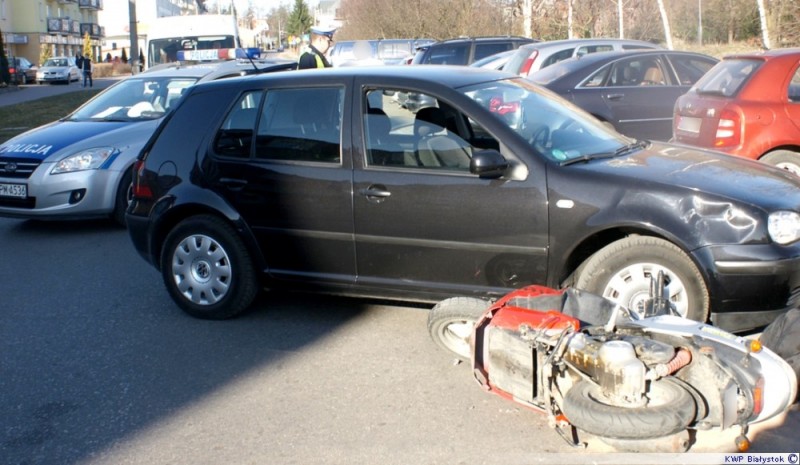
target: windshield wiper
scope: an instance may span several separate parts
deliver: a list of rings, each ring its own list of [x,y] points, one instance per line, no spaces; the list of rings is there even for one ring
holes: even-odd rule
[[[641,140],[630,144],[623,146],[612,152],[601,152],[583,155],[578,157],[566,160],[560,163],[561,166],[568,166],[574,164],[591,161],[595,159],[612,158],[620,156],[646,148],[650,145],[650,142],[646,140]]]

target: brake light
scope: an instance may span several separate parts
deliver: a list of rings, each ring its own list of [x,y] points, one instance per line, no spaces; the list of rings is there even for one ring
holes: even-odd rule
[[[520,70],[519,74],[522,76],[527,76],[530,70],[538,55],[538,50],[534,50],[530,56],[526,60]]]
[[[730,110],[721,110],[720,117],[715,137],[714,144],[715,147],[726,147],[739,145],[741,138],[741,117],[737,112]]]
[[[153,199],[153,193],[149,186],[143,182],[144,174],[144,160],[137,160],[134,165],[133,188],[133,194],[134,198]]]
[[[10,74],[12,75],[16,73],[16,69],[13,67],[9,67],[8,69]]]

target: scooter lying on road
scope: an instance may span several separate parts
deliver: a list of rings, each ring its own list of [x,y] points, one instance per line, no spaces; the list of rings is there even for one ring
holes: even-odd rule
[[[586,446],[579,439],[579,432],[590,433],[619,450],[647,452],[685,452],[691,446],[691,430],[742,428],[735,445],[743,453],[751,446],[746,436],[748,425],[776,416],[788,408],[797,396],[797,377],[786,362],[756,340],[739,337],[712,326],[673,315],[668,299],[664,298],[663,276],[652,283],[650,299],[638,314],[601,297],[575,289],[557,290],[535,285],[511,292],[493,304],[481,299],[458,297],[439,302],[429,314],[428,327],[434,341],[463,360],[471,360],[474,377],[485,390],[548,415],[548,423],[572,446]]]

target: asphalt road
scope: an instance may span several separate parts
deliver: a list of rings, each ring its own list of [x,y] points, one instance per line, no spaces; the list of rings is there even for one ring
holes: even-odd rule
[[[170,300],[157,273],[136,254],[124,230],[108,222],[35,222],[0,218],[0,463],[5,464],[301,464],[318,463],[445,464],[470,463],[506,464],[547,463],[548,452],[574,454],[576,464],[611,449],[590,437],[588,450],[571,449],[546,423],[545,417],[480,391],[465,365],[457,365],[428,339],[425,307],[301,294],[266,294],[246,316],[223,322],[201,321],[184,315]],[[787,452],[799,450],[800,412],[795,412],[753,430],[753,452]],[[700,434],[694,452],[732,452],[735,431]]]

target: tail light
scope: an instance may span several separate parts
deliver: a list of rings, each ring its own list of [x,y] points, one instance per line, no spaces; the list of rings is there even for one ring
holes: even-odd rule
[[[538,55],[538,50],[534,50],[530,56],[526,60],[520,70],[519,74],[522,76],[527,76],[530,70]]]
[[[720,117],[715,137],[714,144],[715,147],[727,147],[739,145],[742,136],[741,119],[739,113],[731,110],[721,110]]]
[[[16,74],[16,69],[13,67],[9,67],[8,69],[10,74],[12,75]]]
[[[760,414],[763,408],[764,398],[763,400],[764,384],[764,378],[762,377],[758,379],[758,380],[753,390],[753,416],[756,416]]]
[[[143,181],[144,175],[144,160],[137,160],[134,165],[133,188],[133,194],[134,198],[152,199],[153,195],[152,191],[148,185]]]

